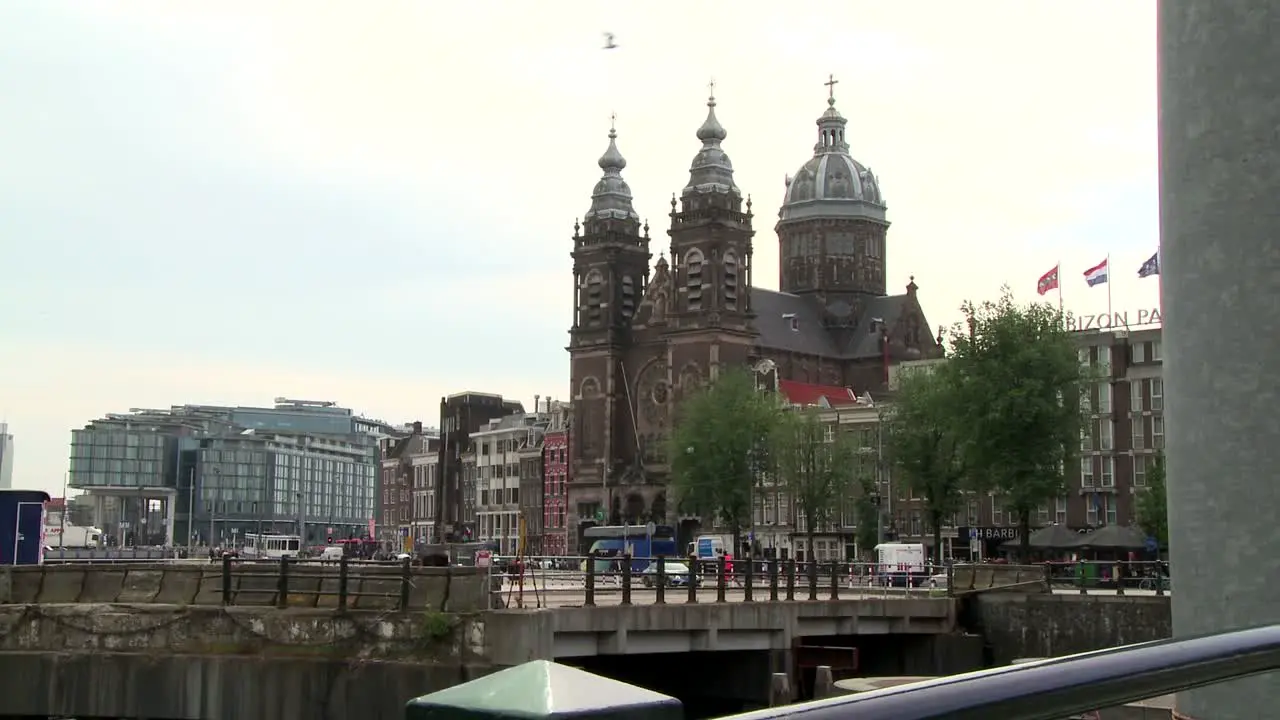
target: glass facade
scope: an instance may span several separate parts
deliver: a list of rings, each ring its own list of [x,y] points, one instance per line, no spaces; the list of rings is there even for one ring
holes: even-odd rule
[[[102,487],[124,487],[133,488],[174,486],[174,439],[149,429],[136,430],[121,426],[100,429],[88,428],[72,432],[69,484],[77,488]]]
[[[266,408],[222,408],[202,406],[176,406],[167,411],[141,410],[106,417],[72,433],[69,486],[104,496],[145,496],[148,489],[163,490],[175,507],[174,543],[226,544],[257,530],[296,534],[301,529],[308,543],[323,542],[325,535],[363,534],[375,512],[377,457],[377,438],[359,428],[350,410],[302,403]]]

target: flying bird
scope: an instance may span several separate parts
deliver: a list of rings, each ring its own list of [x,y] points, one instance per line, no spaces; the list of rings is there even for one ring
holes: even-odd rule
[[[604,35],[606,42],[602,49],[615,49],[619,46],[615,42],[615,35],[607,31]]]

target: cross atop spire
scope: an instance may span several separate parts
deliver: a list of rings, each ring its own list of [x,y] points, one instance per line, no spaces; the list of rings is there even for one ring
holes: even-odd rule
[[[708,84],[709,92],[709,97],[714,101],[714,94],[716,82],[715,82],[714,78],[711,78]]]
[[[828,87],[829,93],[829,103],[834,103],[834,85],[840,81],[835,80],[833,74],[829,74],[829,81],[823,84]]]
[[[616,112],[612,112],[610,116],[611,124],[610,128],[611,132],[616,132],[616,120],[617,116]]]

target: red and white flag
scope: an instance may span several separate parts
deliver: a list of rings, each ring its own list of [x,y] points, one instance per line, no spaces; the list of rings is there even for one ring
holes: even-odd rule
[[[1042,296],[1051,291],[1059,288],[1059,274],[1060,266],[1056,266],[1041,276],[1038,281],[1037,286],[1037,293]]]

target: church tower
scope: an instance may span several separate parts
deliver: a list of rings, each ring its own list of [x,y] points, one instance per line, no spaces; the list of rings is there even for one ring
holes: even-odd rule
[[[828,80],[828,109],[817,119],[818,137],[813,156],[786,183],[786,191],[776,227],[779,240],[780,267],[779,286],[783,292],[814,298],[823,311],[823,322],[839,336],[850,333],[872,298],[886,296],[885,261],[887,228],[886,208],[879,184],[871,171],[852,157],[846,135],[847,121],[835,107],[834,86],[837,82],[833,77]]]
[[[673,195],[670,227],[672,271],[676,296],[674,311],[680,328],[715,328],[748,332],[751,326],[752,217],[750,199],[744,204],[742,194],[734,182],[732,163],[720,145],[728,134],[716,117],[714,93],[707,101],[708,111],[706,119],[695,135],[703,144],[692,163],[689,181],[680,194],[679,206]]]
[[[613,456],[612,446],[625,416],[618,389],[624,386],[622,366],[631,341],[631,320],[641,300],[649,278],[649,232],[634,209],[631,190],[620,174],[627,165],[616,144],[617,130],[611,127],[608,148],[598,162],[603,174],[593,190],[590,207],[580,224],[576,222],[573,240],[574,317],[570,333],[571,379],[577,436],[573,459],[577,478],[601,477],[609,471],[607,459]]]

